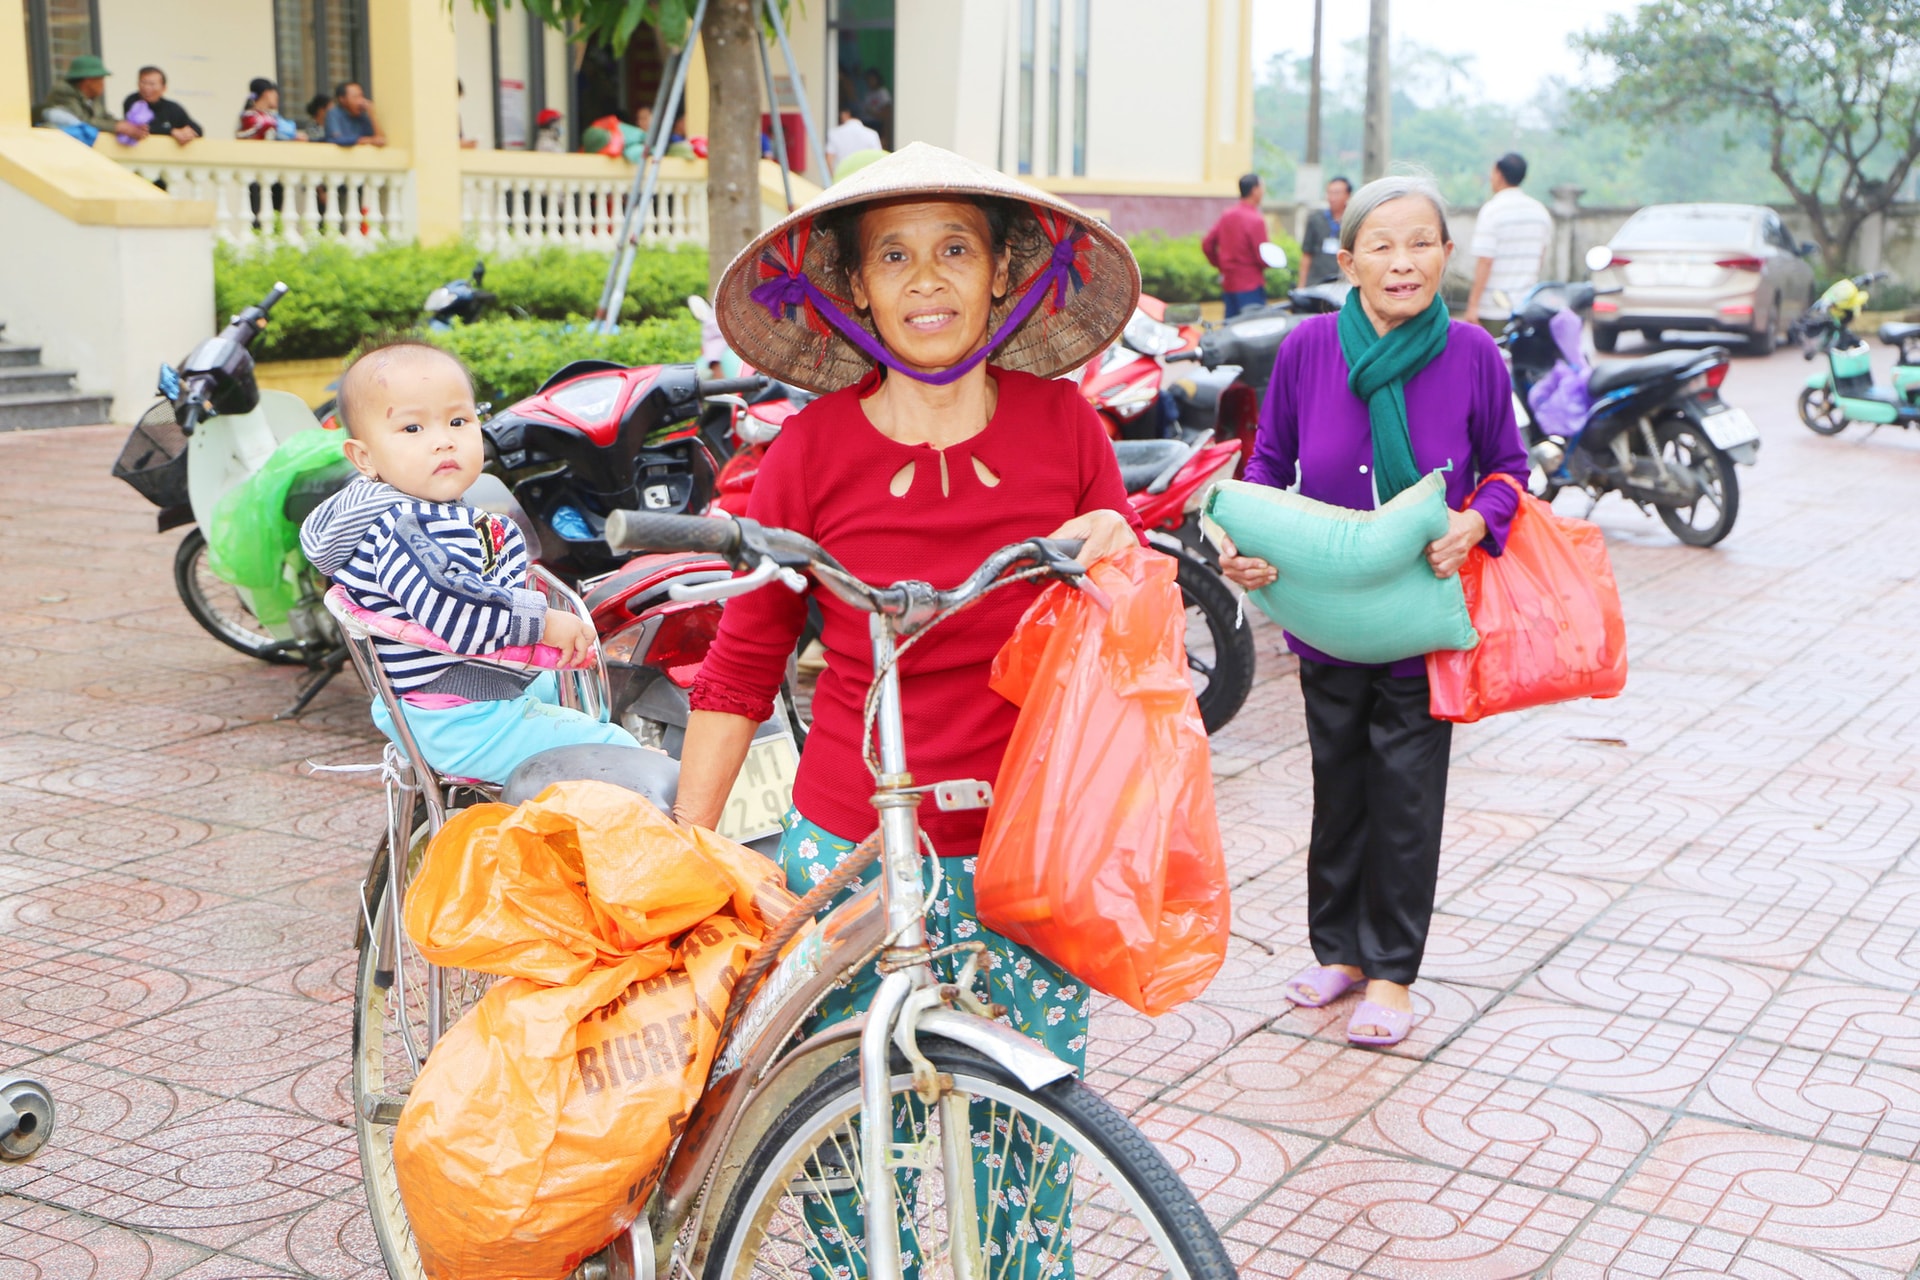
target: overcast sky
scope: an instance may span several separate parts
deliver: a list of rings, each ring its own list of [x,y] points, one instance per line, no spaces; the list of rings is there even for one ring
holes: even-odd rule
[[[1568,34],[1597,26],[1608,14],[1633,10],[1636,0],[1394,0],[1390,25],[1395,43],[1407,38],[1449,53],[1473,52],[1485,97],[1515,103],[1528,100],[1544,77],[1556,75],[1575,80],[1581,75],[1579,59],[1567,46]],[[1253,24],[1255,68],[1261,68],[1274,53],[1310,54],[1312,30],[1312,0],[1255,0]],[[1340,77],[1341,45],[1366,34],[1369,11],[1367,0],[1323,0],[1323,39],[1329,81]]]

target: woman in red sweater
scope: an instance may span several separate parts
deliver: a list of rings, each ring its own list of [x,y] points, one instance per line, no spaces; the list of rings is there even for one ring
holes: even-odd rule
[[[761,371],[826,393],[788,420],[757,475],[748,515],[811,536],[860,579],[882,583],[912,578],[950,589],[1002,545],[1038,535],[1084,539],[1087,563],[1140,536],[1105,430],[1072,382],[1055,380],[1110,345],[1136,305],[1139,273],[1123,241],[1064,202],[936,148],[917,143],[875,163],[766,232],[727,268],[716,309],[730,346]],[[899,663],[910,771],[921,782],[995,777],[1018,711],[987,686],[990,662],[1040,588],[1028,583],[1004,589],[920,639]],[[826,658],[779,856],[794,892],[806,892],[877,825],[861,749],[862,709],[873,674],[866,616],[819,590]],[[806,615],[806,597],[766,589],[732,600],[693,690],[676,814],[703,827],[715,825],[758,722],[766,718]],[[943,861],[944,886],[929,908],[931,946],[977,937],[988,943],[991,994],[1019,1028],[1077,1066],[1085,1062],[1086,988],[1045,959],[980,927],[973,910],[972,869],[985,816],[922,810],[922,826]],[[829,997],[815,1023],[836,1022],[866,1007],[878,982],[871,975]]]

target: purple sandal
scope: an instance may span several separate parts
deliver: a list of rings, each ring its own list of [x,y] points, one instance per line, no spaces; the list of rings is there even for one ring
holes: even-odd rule
[[[1283,995],[1297,1007],[1320,1008],[1332,1003],[1356,985],[1365,981],[1364,977],[1350,977],[1336,969],[1324,966],[1315,966],[1299,973],[1285,984]],[[1297,986],[1313,993],[1313,1000],[1304,999],[1294,990]]]
[[[1349,1042],[1357,1046],[1385,1047],[1400,1044],[1410,1032],[1413,1020],[1413,1011],[1391,1009],[1364,999],[1349,1020],[1347,1035]],[[1355,1027],[1384,1028],[1389,1033],[1385,1036],[1356,1034]]]

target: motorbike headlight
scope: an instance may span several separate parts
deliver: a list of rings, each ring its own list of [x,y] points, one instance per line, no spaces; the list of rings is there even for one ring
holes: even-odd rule
[[[431,313],[438,313],[447,309],[453,305],[456,299],[451,287],[443,285],[432,290],[423,304],[423,311]]]
[[[1153,319],[1137,308],[1122,334],[1124,345],[1141,354],[1157,358],[1179,349],[1185,345],[1178,329]]]

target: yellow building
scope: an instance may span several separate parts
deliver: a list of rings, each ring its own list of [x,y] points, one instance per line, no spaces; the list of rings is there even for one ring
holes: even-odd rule
[[[0,0],[0,222],[13,244],[28,236],[48,252],[0,254],[0,323],[81,373],[82,387],[114,394],[117,418],[143,408],[155,367],[212,330],[211,245],[302,244],[330,236],[352,245],[467,237],[490,255],[550,244],[608,248],[615,241],[634,173],[622,159],[532,149],[539,113],[557,109],[570,147],[593,120],[653,102],[664,59],[659,43],[642,30],[623,57],[543,27],[520,7],[491,23],[467,0],[124,0]],[[813,0],[791,6],[791,38],[802,84],[797,89],[775,49],[773,95],[796,130],[802,91],[822,133],[844,102],[894,145],[917,139],[949,147],[1104,212],[1119,229],[1198,230],[1230,202],[1252,155],[1251,0]],[[30,128],[33,110],[77,55],[92,53],[107,63],[106,100],[117,115],[147,64],[165,70],[169,96],[201,124],[206,138],[184,146],[164,137],[127,145],[103,135],[90,154],[56,131]],[[388,145],[381,148],[234,140],[249,82],[262,76],[280,83],[282,114],[308,127],[307,101],[349,79],[365,85]],[[706,242],[704,163],[669,159],[642,233],[655,242]],[[686,133],[705,133],[704,65],[696,57],[688,87]],[[777,217],[786,203],[776,165],[762,164],[763,217]],[[819,168],[796,153],[796,201],[814,192]]]

